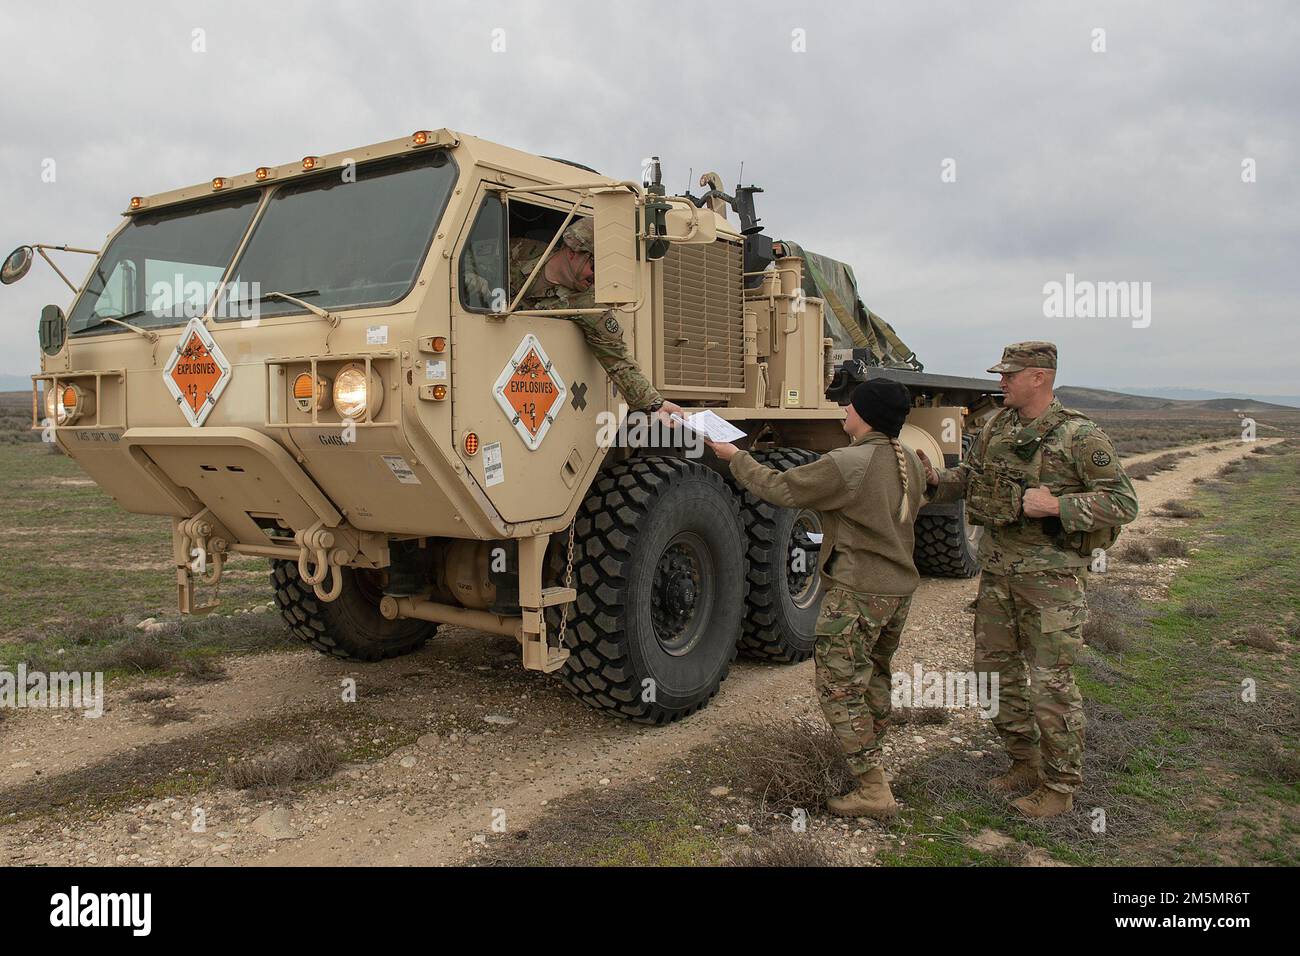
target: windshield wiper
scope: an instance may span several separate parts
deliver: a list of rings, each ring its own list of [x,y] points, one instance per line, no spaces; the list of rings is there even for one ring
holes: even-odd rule
[[[340,317],[320,307],[302,300],[299,296],[312,295],[320,295],[319,290],[304,290],[293,294],[276,291],[268,293],[259,298],[259,302],[279,299],[298,306],[315,315],[328,321],[330,325],[330,331],[326,334],[325,343],[325,352],[330,352],[329,342],[330,336],[340,323]]]
[[[123,315],[119,317],[101,316],[96,313],[91,314],[99,319],[78,331],[85,332],[102,326],[106,324],[113,324],[118,325],[144,337],[155,344],[159,339],[156,333],[132,324],[124,320],[144,315],[149,310],[141,309]]]

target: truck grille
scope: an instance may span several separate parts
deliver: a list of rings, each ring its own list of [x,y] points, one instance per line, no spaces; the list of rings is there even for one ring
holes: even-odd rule
[[[720,239],[708,245],[672,245],[663,259],[663,325],[664,385],[690,388],[741,390],[744,384],[742,273],[743,267],[741,244]]]

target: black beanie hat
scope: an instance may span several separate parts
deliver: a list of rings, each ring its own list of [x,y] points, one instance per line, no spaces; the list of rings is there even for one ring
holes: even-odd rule
[[[898,437],[911,406],[911,397],[906,387],[897,382],[884,379],[873,379],[857,386],[852,395],[851,404],[862,419],[874,429],[892,438]]]

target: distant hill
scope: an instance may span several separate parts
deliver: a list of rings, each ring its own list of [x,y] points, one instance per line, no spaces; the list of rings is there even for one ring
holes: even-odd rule
[[[1228,397],[1199,400],[1181,400],[1161,397],[1137,395],[1114,391],[1072,386],[1061,386],[1055,392],[1065,406],[1079,409],[1112,410],[1159,410],[1274,411],[1280,410],[1295,411],[1294,406],[1263,401],[1255,398],[1243,397],[1238,398]]]
[[[1195,387],[1174,387],[1162,386],[1140,387],[1121,386],[1113,390],[1131,394],[1166,399],[1192,401],[1200,401],[1221,399],[1240,401],[1244,399],[1293,407],[1300,407],[1300,395],[1265,395],[1242,393],[1231,393]]]

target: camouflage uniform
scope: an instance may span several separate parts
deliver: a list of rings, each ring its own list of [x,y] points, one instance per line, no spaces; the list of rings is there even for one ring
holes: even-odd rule
[[[861,777],[882,763],[880,747],[887,729],[891,710],[891,660],[898,647],[913,597],[909,596],[887,596],[854,592],[834,587],[825,594],[816,626],[815,683],[820,705],[853,773]]]
[[[594,355],[622,394],[629,407],[640,410],[657,408],[663,399],[629,355],[622,330],[612,308],[600,314],[581,314],[565,316],[578,325]],[[536,278],[517,306],[522,310],[578,309],[596,307],[593,288],[580,291],[547,281],[543,270],[539,270]],[[510,241],[508,271],[507,308],[545,252],[549,243],[525,238],[517,238]],[[588,253],[592,252],[590,227],[586,220],[580,220],[568,228],[563,241],[571,248]],[[481,296],[485,306],[491,297],[487,281],[476,274],[466,275],[468,286],[473,279],[472,294]]]
[[[1116,528],[1135,519],[1138,508],[1136,495],[1108,436],[1084,415],[1064,408],[1054,398],[1042,416],[1028,423],[1015,410],[1003,409],[985,426],[965,462],[943,472],[930,500],[939,502],[966,499],[969,520],[985,526],[979,554],[982,571],[975,619],[975,669],[999,674],[999,701],[994,723],[1011,758],[1037,763],[1041,752],[1044,786],[1068,794],[1081,784],[1085,717],[1072,671],[1086,619],[1085,576],[1094,548],[1110,546]],[[1013,372],[1029,367],[1056,368],[1056,349],[1051,343],[1029,342],[1009,346],[993,372]],[[1059,499],[1060,518],[1025,518],[1019,501],[1022,491],[1044,485]]]

